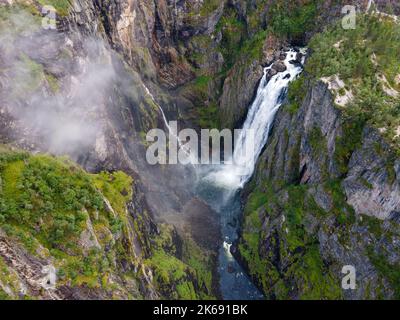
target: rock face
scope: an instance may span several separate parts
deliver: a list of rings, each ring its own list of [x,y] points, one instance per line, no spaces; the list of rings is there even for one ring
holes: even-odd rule
[[[263,66],[267,66],[276,61],[274,71],[285,71],[278,66],[282,66],[278,58],[283,54],[282,47],[284,43],[280,40],[272,35],[268,35],[265,41],[261,55],[255,59],[249,60],[247,56],[237,61],[224,81],[220,102],[221,116],[223,120],[223,127],[234,128],[240,127],[247,113],[248,108],[254,98],[256,93],[254,88],[257,88],[259,82],[263,75]],[[271,76],[274,75],[271,69]]]
[[[195,0],[180,2],[162,0],[153,2],[137,1],[119,1],[107,3],[100,3],[98,9],[104,18],[105,31],[113,47],[124,54],[128,62],[137,69],[144,71],[144,76],[150,79],[159,80],[161,84],[169,88],[174,88],[185,83],[194,78],[190,64],[182,58],[183,53],[180,51],[178,39],[186,40],[197,34],[211,34],[222,13],[224,2],[215,6],[209,14],[202,14],[203,1]]]
[[[342,184],[349,202],[358,214],[366,214],[383,220],[387,220],[397,215],[400,208],[400,194],[398,181],[399,175],[399,160],[394,157],[390,157],[390,148],[376,131],[366,129],[363,133],[362,146],[354,152],[350,160],[348,174]],[[375,149],[375,153],[370,151]]]
[[[2,88],[0,112],[2,141],[11,142],[19,147],[36,152],[51,152],[55,154],[67,154],[89,171],[110,170],[119,169],[136,176],[140,175],[141,185],[153,214],[157,217],[182,214],[185,204],[193,199],[191,184],[186,182],[194,172],[177,166],[149,166],[146,160],[146,132],[155,128],[166,129],[158,104],[160,103],[171,120],[179,118],[180,110],[168,110],[170,106],[174,106],[175,94],[169,94],[164,88],[173,88],[193,78],[192,71],[179,47],[178,39],[189,39],[199,34],[208,35],[214,29],[223,8],[222,2],[206,11],[202,8],[202,1],[186,1],[178,4],[168,1],[128,1],[96,2],[79,0],[73,2],[67,15],[58,17],[58,31],[51,32],[40,28],[30,28],[38,22],[31,14],[8,5],[3,36],[9,36],[14,40],[4,47],[5,52],[17,51],[26,56],[23,64],[8,52],[4,67],[11,71],[0,75]],[[25,34],[7,34],[13,27],[7,20],[7,15],[20,22]],[[30,76],[23,78],[20,86],[12,70],[18,67]],[[48,112],[53,105],[57,105],[58,113]],[[33,2],[31,7],[36,8],[40,5]],[[10,95],[18,89],[18,95]],[[152,93],[147,93],[146,85]]]
[[[400,275],[397,271],[400,265],[399,226],[399,186],[398,149],[384,139],[380,131],[356,117],[352,117],[343,109],[325,84],[306,73],[289,90],[289,98],[278,112],[266,147],[259,160],[257,170],[250,184],[243,193],[244,203],[243,225],[240,238],[234,251],[260,288],[269,298],[284,299],[387,299],[399,298]],[[305,42],[313,34],[340,17],[340,8],[345,3],[327,1],[319,5],[327,9],[318,12],[315,28],[304,36]],[[347,289],[345,274],[349,266],[355,270],[356,289]],[[379,10],[394,13],[399,9],[389,1],[374,1]],[[358,11],[364,12],[367,8],[369,1],[354,1]],[[351,108],[349,103],[345,108]]]
[[[185,298],[217,296],[216,279],[210,280],[209,273],[215,266],[219,233],[218,218],[206,204],[194,196],[193,183],[195,176],[191,169],[178,166],[149,166],[145,158],[147,132],[154,128],[166,129],[160,106],[170,120],[180,120],[180,125],[197,128],[239,127],[252,100],[264,67],[273,63],[270,75],[283,70],[281,62],[287,41],[266,30],[270,9],[277,1],[267,0],[190,0],[186,1],[80,0],[54,2],[58,11],[57,30],[45,30],[40,27],[40,1],[0,1],[0,141],[34,153],[47,152],[57,155],[67,154],[89,172],[123,170],[135,179],[135,197],[125,204],[129,214],[129,230],[123,239],[136,261],[117,260],[118,267],[111,280],[121,286],[118,298],[136,297],[155,298],[177,298],[178,291],[189,294]],[[388,273],[398,262],[399,188],[398,184],[399,162],[373,129],[359,130],[344,122],[339,111],[333,107],[331,94],[321,82],[308,87],[300,109],[284,108],[278,114],[270,141],[260,160],[259,168],[247,193],[251,193],[245,215],[242,237],[238,251],[255,280],[269,297],[341,297],[352,298],[394,297],[398,294],[398,273]],[[15,266],[18,290],[13,292],[3,281],[0,285],[5,293],[26,292],[41,298],[111,298],[110,292],[66,285],[58,291],[37,293],[54,287],[54,265],[49,257],[33,258],[3,232],[0,236],[0,250],[7,264]],[[318,2],[314,26],[301,38],[306,42],[314,33],[341,16],[341,8],[347,1]],[[83,255],[95,249],[106,252],[111,248],[103,246],[92,220],[85,220],[85,230],[78,236]],[[346,263],[354,265],[363,281],[354,292],[339,289],[341,266]],[[140,274],[139,282],[132,283],[120,277],[121,273],[133,270]],[[197,252],[196,265],[209,267],[195,270],[185,263],[194,259],[187,252]],[[381,11],[391,2],[396,13],[399,9],[394,1],[375,1]],[[178,269],[160,271],[160,260]],[[365,10],[369,1],[352,1],[361,10]],[[112,215],[115,210],[106,197],[103,203]],[[172,221],[175,227],[162,224],[165,220]],[[133,227],[138,220],[143,222],[137,230]],[[19,2],[28,10],[19,10]],[[175,278],[183,270],[184,276]],[[196,281],[200,274],[204,281]],[[354,136],[358,141],[347,140]]]
[[[110,2],[75,1],[69,9],[69,14],[58,17],[57,31],[42,30],[38,17],[11,5],[2,3],[1,38],[11,39],[1,45],[2,63],[0,105],[1,141],[32,152],[49,152],[56,155],[68,155],[90,172],[122,170],[135,178],[137,202],[128,205],[136,215],[127,228],[132,228],[140,221],[151,221],[150,225],[156,229],[153,219],[160,223],[167,218],[178,220],[184,225],[184,208],[187,203],[195,203],[196,215],[207,215],[215,228],[215,235],[219,232],[213,211],[201,201],[194,201],[190,180],[192,172],[177,166],[161,167],[152,167],[147,164],[145,135],[151,128],[166,128],[158,104],[145,88],[146,84],[160,101],[169,101],[170,97],[164,91],[164,87],[174,86],[193,77],[186,63],[181,64],[180,56],[172,46],[177,32],[185,32],[182,20],[189,13],[189,9],[173,8],[166,2]],[[192,298],[204,289],[198,284],[192,268],[180,260],[189,260],[186,248],[180,257],[178,250],[168,251],[171,259],[187,271],[188,276],[171,283],[156,277],[164,270],[155,270],[157,265],[151,258],[155,259],[164,252],[154,242],[152,235],[157,235],[157,231],[142,229],[142,240],[129,239],[131,247],[137,251],[132,257],[137,265],[133,266],[121,260],[127,270],[143,268],[143,288],[151,288],[149,292],[121,285],[121,293],[117,298],[127,298],[131,292],[134,298],[145,297],[149,299],[165,297],[179,298],[178,291],[190,294]],[[55,298],[110,298],[109,293],[101,291],[91,294],[83,289],[73,289],[69,286]],[[87,230],[82,233],[79,239],[80,246],[87,252],[99,249],[99,241],[91,227],[91,222],[87,221]],[[216,259],[212,250],[217,242],[209,242],[191,246],[208,258],[204,271],[214,268]],[[208,16],[193,20],[203,32],[215,27],[216,16]],[[179,228],[176,243],[195,236],[196,224],[191,229]],[[208,298],[217,294],[216,279],[212,277],[207,290]],[[180,29],[174,29],[170,14],[176,14],[176,24]],[[41,6],[33,1],[30,5],[33,13]],[[21,33],[12,33],[15,22],[20,26]],[[192,1],[192,5],[199,7],[198,1]],[[144,262],[146,258],[150,259],[148,267]],[[192,215],[189,219],[201,221]],[[39,296],[46,299],[51,296]],[[141,241],[147,245],[140,246]],[[180,285],[185,288],[176,289]]]
[[[253,98],[255,93],[253,88],[256,88],[263,74],[263,69],[257,60],[255,61],[249,66],[238,63],[233,67],[232,74],[230,74],[224,82],[223,91],[221,98],[221,105],[222,117],[224,120],[224,126],[229,127],[237,127],[243,120],[247,113],[247,109]]]
[[[294,111],[288,102],[279,110],[267,146],[259,161],[257,172],[245,193],[246,203],[242,233],[238,246],[240,258],[265,294],[272,298],[318,298],[370,299],[399,297],[399,276],[390,272],[400,266],[399,225],[397,221],[399,206],[399,186],[398,163],[393,152],[376,131],[367,127],[363,129],[345,121],[339,110],[334,106],[333,97],[325,84],[308,82],[303,88],[306,93],[299,108]],[[356,290],[346,290],[342,288],[342,268],[349,265],[356,269]]]

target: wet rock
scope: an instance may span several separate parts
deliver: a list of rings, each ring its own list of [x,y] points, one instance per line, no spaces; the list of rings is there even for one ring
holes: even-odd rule
[[[276,62],[272,65],[272,69],[276,70],[278,72],[282,72],[286,71],[287,68],[283,61],[278,61]]]
[[[286,58],[287,54],[285,52],[281,52],[279,55],[279,60],[284,61]]]
[[[224,82],[220,105],[224,127],[231,128],[236,127],[246,114],[248,106],[250,105],[255,93],[255,89],[263,74],[263,69],[259,62],[255,61],[249,64],[245,59],[236,63],[232,70]]]
[[[295,60],[299,63],[301,63],[304,57],[304,56],[301,52],[297,52],[296,57],[296,59]]]
[[[231,274],[236,272],[237,271],[232,264],[229,264],[227,268],[228,273],[232,273]]]

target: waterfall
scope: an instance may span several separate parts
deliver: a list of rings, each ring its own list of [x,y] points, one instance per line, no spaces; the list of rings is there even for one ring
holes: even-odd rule
[[[277,111],[284,101],[289,83],[295,79],[302,71],[302,65],[295,60],[297,53],[293,50],[289,50],[284,61],[286,67],[286,71],[278,73],[268,81],[267,76],[271,66],[265,68],[264,73],[257,91],[256,97],[250,108],[242,130],[235,142],[234,152],[230,163],[221,165],[211,171],[204,179],[208,180],[221,187],[232,190],[236,190],[242,188],[251,177],[255,169],[257,160],[267,142],[269,133]]]
[[[250,107],[241,132],[235,139],[234,150],[231,159],[226,159],[223,164],[200,166],[194,167],[199,170],[200,179],[196,180],[196,193],[220,215],[221,231],[224,243],[220,248],[218,258],[219,263],[220,287],[223,299],[260,299],[264,297],[254,285],[231,253],[231,246],[238,239],[237,226],[237,220],[241,213],[240,195],[236,192],[246,184],[253,174],[258,159],[267,141],[276,113],[285,99],[289,83],[295,79],[302,72],[302,65],[296,59],[297,51],[289,50],[284,61],[286,71],[278,73],[269,79],[268,75],[273,66],[266,67],[258,88],[255,99]],[[176,131],[169,126],[167,119],[162,108],[155,100],[149,90],[145,87],[146,94],[151,98],[160,110],[166,127],[177,141],[181,148],[185,148]],[[190,150],[187,150],[190,157]]]
[[[221,231],[224,242],[219,251],[219,265],[220,287],[223,298],[233,300],[244,300],[263,299],[263,295],[254,285],[248,277],[242,267],[235,259],[231,252],[231,247],[238,238],[238,219],[242,212],[240,196],[237,191],[244,186],[253,175],[257,161],[267,141],[276,113],[286,97],[288,86],[302,71],[304,61],[300,62],[296,60],[297,51],[289,50],[284,61],[287,70],[276,74],[269,79],[268,75],[273,66],[266,67],[258,88],[255,99],[250,107],[242,130],[235,139],[234,150],[231,159],[227,159],[224,163],[206,168],[198,187],[199,193],[215,211],[219,213],[221,221]]]
[[[168,131],[177,142],[180,149],[183,150],[189,160],[189,163],[193,166],[194,166],[195,162],[196,164],[198,159],[194,158],[192,154],[189,149],[185,146],[179,138],[178,133],[170,126],[167,118],[163,109],[159,103],[156,100],[153,95],[145,84],[141,83],[146,93],[150,98],[152,101],[158,108],[162,116],[164,124]]]

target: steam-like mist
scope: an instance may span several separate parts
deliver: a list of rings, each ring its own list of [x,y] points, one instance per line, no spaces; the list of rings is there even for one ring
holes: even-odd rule
[[[111,54],[106,48],[102,41],[90,38],[80,39],[75,43],[65,34],[52,30],[45,30],[40,27],[40,19],[22,12],[10,15],[5,21],[0,21],[0,73],[1,101],[0,108],[11,115],[18,122],[18,126],[10,124],[10,127],[24,128],[23,132],[17,133],[20,141],[40,141],[46,149],[53,153],[60,154],[67,153],[72,154],[77,153],[83,148],[94,145],[96,137],[102,129],[102,117],[113,82],[116,76],[114,69],[111,63]]]

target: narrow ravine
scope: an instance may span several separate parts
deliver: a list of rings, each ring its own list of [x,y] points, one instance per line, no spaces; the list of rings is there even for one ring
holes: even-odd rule
[[[302,71],[302,66],[296,59],[297,51],[291,50],[286,53],[285,65],[286,71],[276,74],[268,81],[267,77],[270,67],[264,68],[264,75],[260,82],[256,97],[250,108],[241,133],[235,143],[232,164],[225,164],[206,169],[203,178],[199,184],[198,189],[199,195],[219,213],[221,221],[221,228],[224,241],[219,253],[220,290],[224,299],[250,300],[263,298],[263,296],[251,281],[243,269],[234,258],[230,251],[230,247],[238,238],[239,221],[241,213],[240,191],[249,180],[253,174],[257,160],[268,139],[271,127],[276,113],[286,97],[288,86]],[[254,151],[248,152],[249,145]]]
[[[206,201],[220,216],[221,232],[223,239],[223,244],[219,251],[219,267],[220,289],[223,299],[232,300],[248,300],[263,299],[263,296],[231,253],[230,249],[233,243],[238,239],[239,221],[242,210],[240,198],[240,191],[252,176],[259,156],[266,143],[276,114],[286,97],[288,86],[302,71],[303,67],[296,59],[297,51],[289,50],[284,61],[286,70],[273,76],[268,80],[268,72],[272,66],[266,67],[258,88],[255,99],[250,108],[241,132],[235,142],[234,151],[231,159],[220,165],[196,166],[199,178],[196,189],[199,197]],[[144,88],[146,92],[160,109],[166,126],[170,133],[178,140],[179,146],[183,147],[176,133],[172,132],[161,106],[157,103],[147,87]]]

